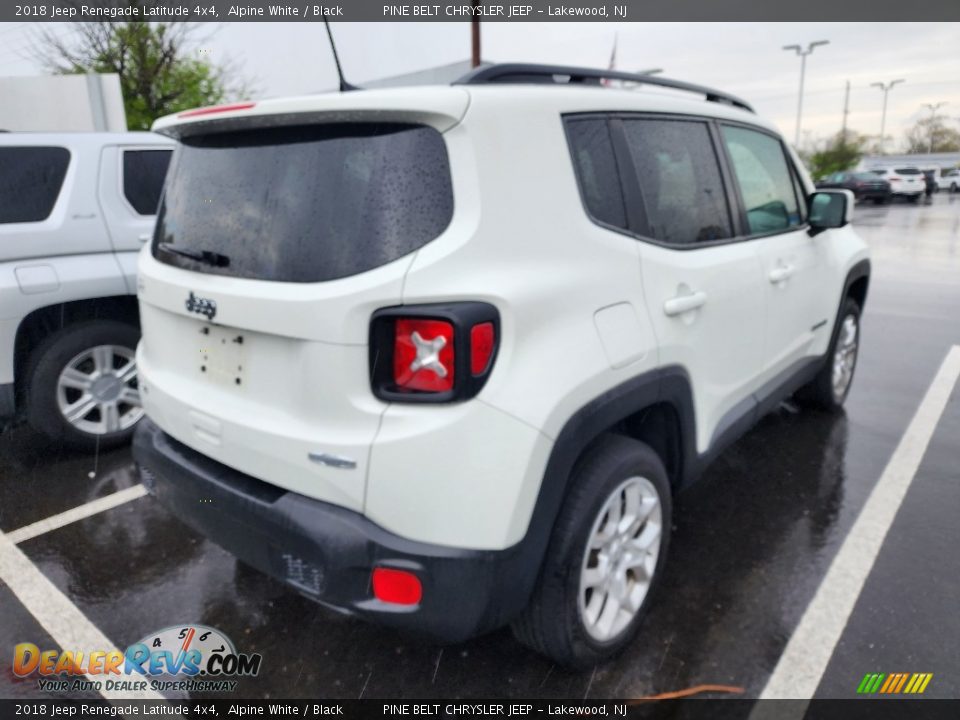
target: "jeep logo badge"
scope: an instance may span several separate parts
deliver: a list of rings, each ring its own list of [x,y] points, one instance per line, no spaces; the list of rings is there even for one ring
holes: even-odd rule
[[[217,306],[214,300],[198,297],[191,291],[185,303],[187,311],[199,314],[206,316],[208,320],[212,320],[216,314]]]

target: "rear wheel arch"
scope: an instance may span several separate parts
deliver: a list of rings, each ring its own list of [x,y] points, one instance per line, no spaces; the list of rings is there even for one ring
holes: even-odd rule
[[[93,320],[109,320],[121,322],[139,328],[137,297],[130,295],[115,296],[80,300],[58,303],[35,309],[25,316],[18,325],[14,345],[14,377],[16,402],[19,409],[23,405],[27,371],[31,354],[48,336],[77,323]]]
[[[661,460],[667,469],[671,487],[674,492],[690,482],[697,474],[694,414],[690,379],[685,370],[677,366],[669,366],[644,373],[607,391],[574,413],[568,420],[557,437],[548,460],[530,522],[521,545],[526,558],[524,565],[532,571],[527,574],[530,590],[543,564],[549,540],[567,495],[578,463],[611,434],[621,434],[644,442],[657,452],[677,453]]]

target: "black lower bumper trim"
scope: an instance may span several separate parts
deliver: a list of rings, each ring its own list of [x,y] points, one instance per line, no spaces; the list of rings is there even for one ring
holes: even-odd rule
[[[528,599],[536,573],[527,569],[521,544],[502,551],[465,550],[411,541],[388,532],[356,512],[287,491],[238,472],[195,451],[167,435],[148,419],[142,420],[136,431],[132,448],[146,488],[179,519],[252,566],[281,580],[306,596],[328,606],[442,642],[456,642],[506,624],[521,611]],[[372,597],[370,578],[373,566],[405,568],[418,574],[423,587],[422,601],[415,607],[386,604]]]

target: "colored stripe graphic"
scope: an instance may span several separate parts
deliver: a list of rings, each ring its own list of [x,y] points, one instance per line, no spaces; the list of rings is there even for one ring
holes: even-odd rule
[[[908,677],[908,673],[900,673],[900,679],[894,691],[892,692],[898,693],[901,691],[906,682]]]
[[[857,694],[901,694],[923,694],[933,677],[933,673],[866,673],[857,688]]]

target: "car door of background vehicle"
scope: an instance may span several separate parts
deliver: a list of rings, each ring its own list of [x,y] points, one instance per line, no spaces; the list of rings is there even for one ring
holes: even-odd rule
[[[764,130],[723,123],[720,130],[741,200],[743,221],[762,262],[766,307],[763,379],[764,383],[782,381],[809,357],[819,335],[830,333],[833,325],[826,309],[836,303],[821,280],[826,276],[827,251],[825,246],[829,233],[815,237],[809,236],[806,218],[806,197],[792,163],[780,139]]]
[[[737,421],[752,418],[755,405],[752,395],[763,360],[764,303],[760,263],[752,244],[736,240],[739,227],[730,202],[710,122],[687,118],[647,116],[624,116],[619,119],[621,155],[627,156],[620,165],[635,169],[636,200],[642,207],[640,226],[642,275],[646,305],[658,341],[660,366],[682,366],[691,378],[696,418],[698,452],[705,452],[716,436]],[[625,183],[632,184],[635,177],[626,174]]]

